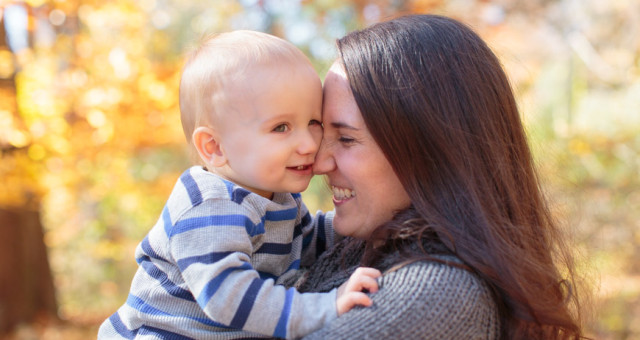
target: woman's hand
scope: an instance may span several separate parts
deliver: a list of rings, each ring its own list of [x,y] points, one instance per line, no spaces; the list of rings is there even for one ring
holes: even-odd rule
[[[378,282],[375,280],[381,276],[381,272],[375,268],[361,267],[356,269],[349,279],[338,288],[336,304],[338,316],[342,315],[357,305],[369,307],[373,302],[365,292],[374,293],[378,291]]]

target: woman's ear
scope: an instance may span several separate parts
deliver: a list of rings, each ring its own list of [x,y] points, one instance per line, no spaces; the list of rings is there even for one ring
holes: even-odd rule
[[[219,137],[212,128],[202,126],[195,129],[192,136],[192,140],[201,159],[208,165],[215,167],[222,167],[227,163],[227,159],[223,150],[219,142]]]

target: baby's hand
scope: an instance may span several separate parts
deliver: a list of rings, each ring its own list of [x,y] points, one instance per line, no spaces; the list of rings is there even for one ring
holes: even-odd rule
[[[365,290],[371,293],[374,293],[378,291],[378,284],[376,279],[381,276],[381,272],[375,268],[361,267],[356,269],[349,279],[339,287],[336,301],[338,316],[342,315],[357,305],[369,307],[372,303],[371,299],[362,291]]]

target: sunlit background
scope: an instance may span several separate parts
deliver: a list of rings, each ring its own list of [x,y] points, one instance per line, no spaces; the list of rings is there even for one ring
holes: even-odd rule
[[[334,40],[350,31],[401,13],[434,13],[454,17],[471,25],[499,55],[512,81],[546,189],[555,212],[575,244],[582,274],[587,275],[593,294],[594,319],[586,327],[595,339],[640,339],[640,0],[379,0],[375,1],[225,0],[55,0],[1,1],[0,15],[0,233],[0,335],[9,339],[94,339],[99,323],[125,301],[136,264],[133,255],[135,247],[156,220],[177,177],[189,164],[178,113],[178,81],[184,53],[205,33],[248,28],[272,33],[293,42],[311,58],[321,78],[335,57]],[[321,180],[316,178],[304,196],[311,209],[332,209]]]

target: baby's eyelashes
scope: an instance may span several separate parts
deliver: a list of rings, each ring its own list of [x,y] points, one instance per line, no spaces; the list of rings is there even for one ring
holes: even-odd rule
[[[286,124],[279,124],[271,131],[276,132],[285,132],[289,130],[289,126]]]
[[[311,121],[310,119],[309,126],[315,125],[318,125],[322,127],[323,126],[321,121],[315,119],[312,119]]]

